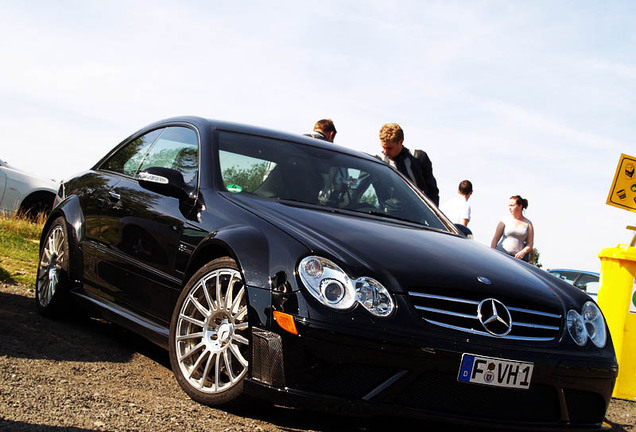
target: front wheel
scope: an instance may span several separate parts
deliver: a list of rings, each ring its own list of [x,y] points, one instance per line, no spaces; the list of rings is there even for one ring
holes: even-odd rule
[[[40,219],[45,219],[47,215],[51,212],[55,197],[52,193],[48,194],[42,193],[38,193],[26,199],[21,206],[20,211],[26,218],[33,221],[37,221]]]
[[[189,281],[178,299],[173,315],[170,329],[169,352],[172,369],[180,386],[194,400],[207,405],[215,406],[238,402],[243,394],[243,382],[248,370],[249,349],[247,299],[244,282],[234,260],[227,258],[221,258],[204,265]]]
[[[41,245],[40,258],[37,274],[35,298],[38,310],[43,314],[49,316],[60,316],[68,305],[67,292],[68,288],[69,254],[68,236],[64,219],[59,216],[51,225]]]

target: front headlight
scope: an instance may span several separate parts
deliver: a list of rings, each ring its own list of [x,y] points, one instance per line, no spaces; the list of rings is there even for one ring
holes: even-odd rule
[[[394,306],[392,298],[386,288],[382,286],[379,282],[373,279],[365,277],[361,277],[355,281],[356,296],[356,300],[360,303],[373,314],[377,316],[384,317],[390,315],[393,310]]]
[[[594,302],[589,301],[584,304],[582,311],[582,316],[585,323],[589,339],[599,348],[603,348],[606,343],[607,334],[605,322],[602,314],[599,308]]]
[[[570,335],[577,345],[582,346],[586,345],[587,339],[587,333],[584,322],[582,317],[579,313],[574,310],[569,310],[567,316],[567,324],[568,330]]]
[[[598,348],[604,348],[607,338],[607,333],[604,319],[600,310],[594,302],[589,301],[584,304],[580,314],[575,310],[569,310],[567,316],[567,325],[569,333],[575,342],[580,346],[584,346],[588,339]]]
[[[311,294],[323,304],[334,309],[343,310],[352,308],[356,303],[360,304],[372,314],[379,317],[385,317],[390,315],[394,308],[394,302],[388,290],[376,280],[366,277],[361,277],[354,280],[348,277],[346,273],[334,263],[324,258],[316,256],[310,256],[305,258],[300,262],[298,270],[303,283]]]

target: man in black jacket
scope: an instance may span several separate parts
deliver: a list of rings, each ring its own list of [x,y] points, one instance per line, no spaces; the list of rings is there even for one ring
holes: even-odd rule
[[[331,142],[333,143],[337,132],[334,124],[331,119],[322,119],[317,121],[312,132],[305,135],[313,138]]]
[[[411,152],[407,148],[403,146],[404,136],[402,128],[396,123],[389,123],[382,126],[379,135],[384,156],[383,160],[395,168],[401,173],[411,180],[423,193],[437,205],[439,205],[439,192],[436,181],[433,175],[432,164],[426,152],[419,150]]]

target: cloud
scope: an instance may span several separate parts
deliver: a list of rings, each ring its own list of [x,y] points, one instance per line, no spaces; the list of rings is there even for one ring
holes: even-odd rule
[[[596,149],[613,150],[620,148],[622,143],[600,136],[567,126],[545,115],[533,112],[518,106],[513,105],[502,101],[490,101],[483,105],[485,109],[490,111],[495,115],[510,121],[515,125],[522,128],[530,130],[537,134],[546,134],[561,139],[566,142],[573,142],[586,148]],[[540,147],[542,143],[537,143]]]

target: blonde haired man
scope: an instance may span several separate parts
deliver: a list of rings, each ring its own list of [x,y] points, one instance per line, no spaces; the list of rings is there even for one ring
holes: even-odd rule
[[[439,192],[435,178],[433,175],[432,164],[426,152],[420,150],[416,150],[411,153],[407,148],[403,146],[404,137],[404,133],[401,127],[396,123],[387,123],[380,128],[379,136],[384,157],[382,159],[408,178],[430,199],[437,205],[439,205]]]

